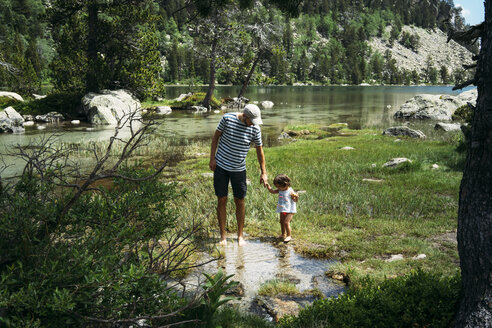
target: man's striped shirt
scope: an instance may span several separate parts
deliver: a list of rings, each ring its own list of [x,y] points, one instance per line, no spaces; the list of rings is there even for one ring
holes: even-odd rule
[[[239,113],[226,113],[222,118],[218,125],[217,130],[222,132],[219,142],[217,151],[215,156],[217,165],[228,171],[238,172],[246,170],[245,160],[252,141],[257,146],[262,146],[261,131],[259,126],[247,126],[238,119],[237,114]]]

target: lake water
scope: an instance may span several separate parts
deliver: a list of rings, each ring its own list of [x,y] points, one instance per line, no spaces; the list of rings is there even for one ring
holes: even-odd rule
[[[377,126],[383,127],[395,124],[392,118],[393,114],[405,101],[418,94],[456,94],[460,91],[452,91],[452,86],[269,86],[265,87],[250,86],[245,96],[251,100],[261,102],[267,100],[274,102],[274,107],[270,109],[262,109],[262,116],[264,123],[262,131],[266,146],[275,143],[277,137],[285,126],[289,124],[299,124],[316,123],[324,125],[340,122],[348,123],[350,128],[358,129],[362,127]],[[26,134],[0,134],[0,153],[4,153],[16,145],[26,145],[34,138],[55,132],[64,134],[59,138],[65,141],[82,144],[92,141],[101,141],[108,140],[113,133],[113,129],[103,126],[96,127],[85,124],[74,126],[67,122],[59,124],[43,124],[44,129],[39,131],[38,126],[26,128]],[[215,113],[197,114],[185,111],[177,111],[159,120],[161,124],[157,132],[164,137],[173,138],[198,139],[210,139],[223,113]],[[215,97],[220,98],[237,96],[240,87],[234,86],[218,86],[216,90]],[[167,98],[172,99],[190,90],[185,86],[174,86],[166,88]],[[204,86],[193,91],[205,90]]]

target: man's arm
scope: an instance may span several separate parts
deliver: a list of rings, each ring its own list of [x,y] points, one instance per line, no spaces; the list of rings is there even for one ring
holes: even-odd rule
[[[256,148],[257,156],[260,167],[261,172],[260,181],[261,184],[266,187],[268,180],[265,163],[265,159],[263,150],[262,146],[256,146]]]
[[[210,155],[210,159],[209,166],[212,171],[215,171],[216,165],[215,155],[220,137],[222,135],[222,131],[216,130],[213,136],[212,141]]]

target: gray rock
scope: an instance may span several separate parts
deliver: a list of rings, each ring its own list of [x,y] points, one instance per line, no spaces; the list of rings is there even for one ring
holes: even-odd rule
[[[394,119],[427,119],[443,121],[449,121],[452,119],[452,115],[457,108],[466,104],[469,102],[475,105],[478,90],[474,89],[455,96],[449,95],[434,95],[426,94],[418,95],[410,99],[402,105],[398,111],[394,115]]]
[[[203,113],[208,112],[208,109],[206,107],[200,106],[193,106],[190,108],[196,112],[193,113]]]
[[[21,133],[25,132],[23,124],[25,119],[12,107],[8,107],[1,111],[0,112],[0,132],[17,133]]]
[[[193,95],[193,93],[189,92],[191,93],[182,94],[178,97],[173,100],[177,101],[183,101],[184,99]]]
[[[393,136],[406,136],[414,138],[425,139],[426,137],[424,133],[422,131],[418,130],[413,130],[406,126],[398,126],[396,127],[391,127],[384,130],[382,134],[384,135]]]
[[[274,105],[275,104],[271,101],[263,101],[261,104],[263,108],[268,109],[273,107]]]
[[[62,121],[64,120],[64,116],[61,114],[57,112],[52,112],[42,115],[37,115],[34,120],[37,122],[50,123]]]
[[[32,115],[22,115],[25,121],[34,121],[34,116]]]
[[[292,139],[292,138],[288,133],[284,132],[282,132],[278,137],[277,139],[279,140],[286,139]]]
[[[435,125],[435,130],[442,130],[446,132],[453,131],[461,131],[461,124],[459,123],[446,123],[440,122]]]
[[[395,167],[399,165],[407,162],[411,163],[412,162],[410,159],[406,158],[394,158],[389,161],[383,164],[383,167]]]
[[[22,102],[25,100],[19,94],[12,92],[0,91],[0,97],[5,97],[17,100]]]
[[[112,125],[117,126],[119,120],[124,120],[130,115],[135,115],[134,118],[140,118],[141,103],[126,90],[104,90],[101,94],[91,93],[84,96],[82,100],[82,107],[84,112],[88,118],[89,122],[93,124]]]
[[[168,115],[172,113],[172,110],[170,106],[157,106],[155,110],[156,114],[161,115]]]

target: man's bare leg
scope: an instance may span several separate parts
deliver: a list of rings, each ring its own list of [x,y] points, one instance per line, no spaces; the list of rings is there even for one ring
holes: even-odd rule
[[[243,230],[245,219],[245,202],[244,198],[240,199],[238,198],[234,198],[235,203],[236,207],[236,217],[238,229],[238,245],[242,247],[245,243],[243,236]]]
[[[217,214],[219,226],[220,234],[220,240],[219,244],[222,246],[228,245],[227,244],[225,227],[226,221],[226,214],[227,196],[223,196],[225,197],[218,197]]]

